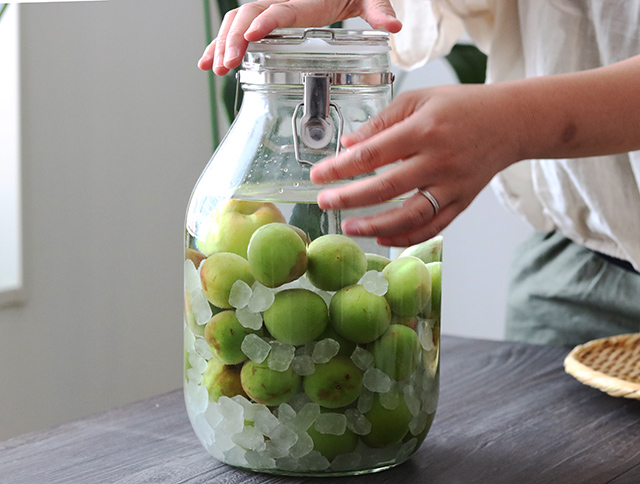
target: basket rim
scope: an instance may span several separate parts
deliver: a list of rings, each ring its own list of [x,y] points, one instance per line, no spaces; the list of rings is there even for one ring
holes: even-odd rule
[[[635,399],[640,399],[640,383],[630,381],[617,377],[613,376],[591,367],[580,361],[580,355],[587,350],[591,351],[595,351],[606,344],[623,344],[636,343],[640,346],[640,333],[629,333],[596,339],[574,347],[564,360],[564,367],[566,372],[582,383],[594,388],[598,389],[614,397],[621,397]]]

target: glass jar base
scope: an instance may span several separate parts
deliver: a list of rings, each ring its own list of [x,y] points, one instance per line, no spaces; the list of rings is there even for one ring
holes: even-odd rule
[[[403,461],[372,467],[373,468],[344,471],[335,471],[331,470],[325,471],[289,471],[278,469],[255,469],[246,467],[231,465],[233,467],[247,471],[273,475],[295,477],[340,477],[355,476],[371,474],[382,472],[398,466],[410,459],[411,456]]]

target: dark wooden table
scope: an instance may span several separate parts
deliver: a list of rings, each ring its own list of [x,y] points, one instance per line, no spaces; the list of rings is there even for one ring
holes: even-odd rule
[[[193,434],[184,409],[182,391],[177,391],[44,431],[30,434],[0,443],[0,482],[9,484],[98,483],[242,483],[246,484],[331,482],[350,483],[465,483],[517,484],[524,483],[633,483],[640,484],[640,401],[614,398],[579,383],[563,372],[562,362],[569,349],[562,348],[444,337],[442,353],[441,399],[434,425],[423,446],[408,462],[391,470],[362,477],[318,478],[295,478],[245,472],[219,463],[207,454]]]

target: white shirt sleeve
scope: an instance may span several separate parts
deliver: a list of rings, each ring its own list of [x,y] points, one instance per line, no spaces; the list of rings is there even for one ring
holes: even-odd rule
[[[402,30],[391,37],[392,52],[391,57],[394,63],[406,69],[414,69],[420,67],[430,60],[446,55],[465,32],[471,36],[478,47],[487,53],[490,47],[494,23],[493,0],[392,0],[391,2],[399,19],[403,24]]]
[[[406,69],[418,68],[430,60],[447,54],[465,32],[488,55],[487,82],[498,82],[595,68],[640,54],[640,35],[638,31],[640,0],[627,0],[623,2],[604,2],[600,0],[582,0],[578,2],[555,2],[535,0],[390,0],[404,28],[391,38],[393,62]],[[640,271],[640,155],[640,151],[612,156],[569,160],[528,160],[512,165],[494,178],[492,185],[503,204],[524,218],[540,231],[558,230],[567,237],[594,250],[629,261]]]

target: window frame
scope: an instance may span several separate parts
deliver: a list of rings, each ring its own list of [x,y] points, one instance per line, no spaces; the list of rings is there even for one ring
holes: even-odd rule
[[[0,307],[23,303],[25,299],[23,264],[22,190],[21,181],[21,133],[20,98],[20,65],[19,61],[20,41],[20,5],[12,4],[7,7],[0,21],[0,86],[0,298]]]

